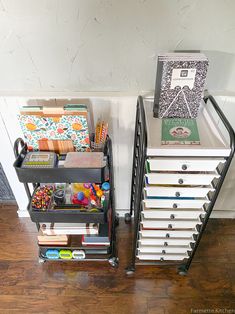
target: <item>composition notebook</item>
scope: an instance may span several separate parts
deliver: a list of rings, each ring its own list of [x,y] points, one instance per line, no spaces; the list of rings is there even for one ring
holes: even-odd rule
[[[166,53],[158,56],[157,70],[155,90],[153,112],[154,117],[165,118],[197,118],[199,107],[202,101],[208,66],[208,59],[203,53]]]
[[[161,144],[164,145],[198,145],[200,144],[200,140],[197,125],[197,123],[195,119],[183,119],[177,118],[173,119],[172,118],[168,119],[162,119],[162,131]]]

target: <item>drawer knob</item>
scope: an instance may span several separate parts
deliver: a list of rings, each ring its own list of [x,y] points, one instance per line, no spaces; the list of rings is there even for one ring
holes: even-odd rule
[[[173,205],[173,208],[177,208],[178,206],[175,202]]]
[[[175,215],[173,214],[171,214],[170,217],[170,219],[175,219]]]
[[[168,228],[171,229],[172,229],[172,224],[168,224]]]
[[[170,236],[170,234],[168,232],[166,235],[166,238],[169,238]]]
[[[180,192],[176,192],[175,195],[176,197],[180,197]]]
[[[187,165],[185,164],[182,165],[182,170],[187,170]]]
[[[164,246],[168,246],[168,243],[166,242],[164,242]]]
[[[179,184],[183,184],[184,183],[183,179],[179,179],[178,182]]]
[[[162,258],[161,256],[160,261],[162,261],[163,263],[164,259],[163,256]]]
[[[162,250],[162,254],[166,254],[166,251],[164,250]]]

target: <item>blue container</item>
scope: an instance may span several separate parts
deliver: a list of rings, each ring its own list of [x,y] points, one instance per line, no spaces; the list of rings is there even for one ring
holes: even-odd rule
[[[46,257],[49,259],[59,259],[59,251],[56,249],[48,249],[46,252]]]

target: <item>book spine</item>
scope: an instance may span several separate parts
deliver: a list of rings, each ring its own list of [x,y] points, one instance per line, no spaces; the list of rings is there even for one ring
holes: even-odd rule
[[[163,69],[163,61],[159,61],[161,60],[158,58],[157,69],[156,79],[155,88],[154,98],[153,111],[153,115],[155,118],[159,117],[159,102],[161,90],[162,75]]]

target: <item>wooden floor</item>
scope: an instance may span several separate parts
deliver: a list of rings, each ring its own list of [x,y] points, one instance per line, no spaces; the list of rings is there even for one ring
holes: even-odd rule
[[[0,232],[1,236],[0,247],[0,313],[122,313],[160,313],[235,313],[235,220],[210,220],[207,230],[203,238],[189,273],[186,277],[179,276],[174,267],[147,267],[139,266],[134,276],[127,277],[124,270],[128,263],[131,252],[130,240],[131,228],[121,220],[118,229],[118,241],[120,264],[119,269],[113,269],[106,263],[65,263],[47,262],[43,264],[38,264],[35,225],[25,218],[17,219],[16,207],[0,205]]]

